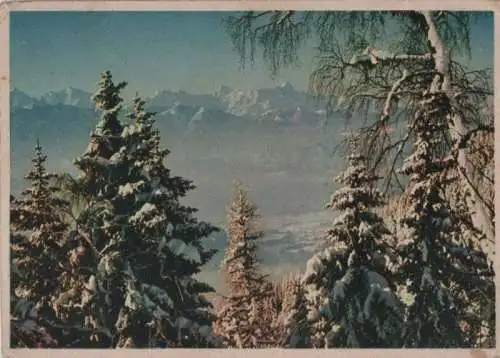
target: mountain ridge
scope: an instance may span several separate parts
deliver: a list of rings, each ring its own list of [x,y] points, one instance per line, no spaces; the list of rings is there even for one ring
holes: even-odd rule
[[[175,91],[167,89],[156,91],[153,96],[144,97],[151,110],[161,114],[159,116],[171,117],[177,115],[176,110],[184,111],[183,116],[188,112],[198,113],[202,107],[205,112],[223,116],[242,117],[259,121],[284,122],[299,122],[304,118],[316,122],[325,115],[324,109],[306,92],[296,90],[290,82],[286,82],[276,87],[251,90],[234,89],[229,86],[223,85],[217,90],[212,93],[194,94],[183,91]],[[48,92],[37,98],[17,88],[13,88],[10,93],[11,101],[11,112],[20,108],[31,109],[36,106],[54,106],[65,105],[83,108],[92,108],[91,100],[92,94],[87,91],[73,87],[68,87],[61,90]],[[200,119],[190,118],[188,122]]]

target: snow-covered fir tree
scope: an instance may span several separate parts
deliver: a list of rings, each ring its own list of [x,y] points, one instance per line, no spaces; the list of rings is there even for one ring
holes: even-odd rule
[[[41,305],[27,299],[19,298],[15,291],[17,284],[22,281],[18,267],[15,262],[11,262],[10,267],[10,278],[11,282],[10,289],[10,348],[45,348],[54,347],[61,343],[57,340],[61,337],[61,330],[41,323],[39,312],[42,308],[45,314],[50,311],[50,307],[41,307]],[[14,199],[11,195],[11,204]],[[11,240],[13,239],[11,233]]]
[[[270,303],[272,299],[272,285],[267,280],[265,275],[260,272],[256,252],[257,248],[256,241],[262,237],[262,233],[257,226],[258,220],[257,207],[249,200],[247,192],[240,184],[236,184],[229,209],[228,216],[228,245],[223,263],[223,269],[229,294],[218,314],[216,325],[216,333],[223,337],[226,346],[242,348],[259,348],[272,346],[275,342],[275,336],[272,325],[274,317]]]
[[[56,347],[62,342],[58,341],[62,334],[60,329],[45,325],[41,322],[39,313],[40,307],[34,302],[24,299],[19,299],[11,289],[10,304],[11,309],[10,318],[10,348],[45,348]],[[15,266],[11,264],[11,279],[15,281],[17,274]]]
[[[213,255],[213,251],[204,249],[202,239],[214,232],[215,228],[194,218],[195,209],[181,205],[180,200],[193,186],[191,182],[171,175],[164,162],[168,151],[160,147],[159,132],[153,128],[153,114],[144,110],[144,102],[137,98],[129,115],[130,123],[125,125],[118,119],[122,108],[120,92],[126,83],[115,85],[109,72],[105,72],[93,98],[97,108],[102,111],[101,119],[94,132],[87,151],[74,162],[85,174],[86,191],[98,205],[90,213],[76,236],[84,239],[95,258],[95,269],[88,279],[81,303],[85,314],[85,325],[101,331],[93,337],[95,345],[107,347],[142,347],[209,346],[216,343],[210,329],[213,318],[207,311],[209,304],[202,294],[214,290],[209,286],[198,281],[193,277]]]
[[[47,156],[37,140],[32,168],[25,177],[32,185],[23,191],[18,199],[11,196],[10,204],[11,290],[11,336],[13,345],[29,347],[31,343],[43,346],[65,345],[71,338],[69,330],[63,330],[40,322],[44,320],[48,322],[57,321],[62,325],[57,314],[56,301],[65,288],[63,280],[69,269],[69,247],[66,238],[68,227],[61,216],[69,203],[58,196],[58,189],[53,183],[56,174],[48,173],[45,167]]]
[[[305,289],[301,281],[303,275],[295,275],[285,279],[282,286],[283,298],[281,305],[281,310],[278,319],[280,330],[283,331],[283,340],[280,345],[289,348],[310,348],[310,331],[308,319],[308,304]]]
[[[385,239],[389,233],[382,219],[372,210],[384,203],[382,196],[373,184],[378,178],[364,165],[364,158],[353,149],[349,157],[347,170],[337,177],[336,181],[345,186],[334,193],[328,206],[339,213],[328,233],[329,247],[309,259],[303,281],[307,286],[313,345],[317,347],[397,347],[402,318],[402,307],[393,290],[392,274],[389,269],[392,253]]]
[[[110,160],[111,156],[121,148],[121,134],[123,127],[119,119],[119,114],[122,107],[122,99],[119,92],[125,87],[126,83],[114,83],[110,72],[105,72],[101,76],[97,93],[93,97],[96,109],[101,111],[101,117],[95,129],[92,133],[89,145],[85,153],[74,161],[77,168],[83,172],[82,176],[77,179],[77,184],[71,190],[81,190],[76,195],[85,196],[88,204],[80,214],[74,227],[68,235],[68,241],[72,246],[71,263],[73,274],[65,279],[67,283],[73,282],[73,286],[59,298],[60,305],[74,303],[68,310],[59,310],[75,319],[79,318],[82,326],[88,329],[95,329],[95,333],[90,336],[85,344],[100,347],[114,346],[114,337],[109,325],[117,314],[116,309],[110,308],[95,301],[89,302],[89,297],[95,288],[96,282],[95,278],[102,255],[101,251],[106,245],[108,236],[117,235],[116,227],[112,228],[114,232],[110,232],[111,223],[115,220],[110,200],[116,195],[118,183],[125,181],[125,177],[117,178],[115,174],[119,171],[118,164],[111,165]],[[109,293],[117,297],[123,296],[116,287],[109,287]],[[97,315],[102,320],[97,324]],[[119,174],[127,174],[121,170]],[[106,323],[101,322],[106,319]]]
[[[462,271],[469,279],[458,284],[452,284],[453,294],[459,307],[457,312],[460,326],[464,339],[464,345],[473,347],[484,348],[495,347],[495,289],[493,264],[487,256],[488,249],[484,242],[486,238],[484,234],[474,226],[467,204],[466,199],[469,194],[470,188],[460,185],[459,178],[455,167],[447,172],[440,184],[443,196],[449,209],[450,235],[453,243],[458,243],[463,248],[456,248],[452,251],[458,255],[458,262],[453,264]]]
[[[477,232],[466,222],[470,221],[470,215],[465,208],[459,206],[460,201],[456,201],[452,207],[445,198],[445,188],[454,178],[450,178],[450,171],[457,166],[453,155],[443,154],[443,148],[446,141],[448,100],[438,93],[429,93],[423,98],[421,107],[410,124],[416,136],[411,155],[406,159],[401,171],[410,176],[410,205],[402,222],[407,230],[406,244],[400,248],[403,262],[400,268],[401,282],[407,285],[409,293],[413,295],[413,302],[408,308],[404,336],[404,346],[423,348],[437,347],[444,348],[470,346],[472,342],[468,338],[468,331],[472,328],[477,317],[470,317],[470,305],[478,297],[477,291],[486,296],[494,297],[493,272],[484,253],[477,249]]]
[[[216,228],[204,222],[199,222],[193,215],[196,209],[181,205],[179,200],[195,187],[190,181],[180,177],[172,176],[164,161],[169,152],[160,146],[159,130],[154,129],[153,113],[145,111],[143,99],[135,98],[132,112],[129,117],[132,122],[125,129],[122,135],[126,141],[128,147],[126,160],[130,164],[129,183],[119,187],[119,206],[130,206],[135,213],[129,220],[139,238],[149,238],[149,242],[137,241],[137,248],[145,249],[134,254],[134,259],[130,261],[136,275],[144,280],[142,295],[160,303],[159,307],[168,313],[162,318],[171,319],[171,323],[161,327],[161,316],[152,318],[157,326],[158,334],[169,332],[170,340],[173,344],[190,347],[214,346],[218,344],[211,330],[211,324],[216,318],[209,313],[210,304],[203,295],[213,291],[212,287],[196,280],[193,276],[200,272],[202,266],[210,260],[215,252],[204,247],[202,240],[214,232]],[[126,318],[141,328],[138,319],[144,313],[142,309],[128,307],[132,313]],[[131,300],[141,299],[133,289],[129,292]],[[154,258],[156,263],[152,265],[151,249],[157,249]]]
[[[67,266],[67,247],[66,243],[67,225],[62,219],[61,212],[69,203],[57,197],[57,189],[51,184],[55,174],[48,173],[45,167],[47,156],[37,140],[33,161],[33,167],[25,177],[32,185],[24,190],[19,198],[11,200],[10,217],[11,247],[11,261],[19,274],[12,277],[11,282],[14,289],[14,294],[20,299],[29,300],[40,306],[50,306],[60,291],[60,278]]]

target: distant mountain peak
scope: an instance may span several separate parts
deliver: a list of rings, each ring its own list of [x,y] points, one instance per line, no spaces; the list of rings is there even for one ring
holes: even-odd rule
[[[287,91],[295,91],[295,89],[294,87],[290,82],[286,81],[282,83],[279,87],[284,90]]]
[[[10,103],[12,108],[20,108],[31,109],[38,101],[37,99],[33,97],[21,90],[13,86],[11,86],[10,91]]]
[[[40,99],[42,103],[50,105],[71,105],[75,106],[88,108],[91,104],[91,93],[85,91],[71,86],[65,88],[58,91],[50,91],[43,95]]]

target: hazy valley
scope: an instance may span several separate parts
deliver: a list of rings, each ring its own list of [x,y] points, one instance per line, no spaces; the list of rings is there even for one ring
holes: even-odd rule
[[[185,202],[199,209],[199,217],[221,227],[225,226],[227,205],[233,180],[239,180],[249,187],[252,198],[259,207],[266,235],[260,247],[260,256],[266,269],[276,277],[294,270],[302,269],[313,251],[321,244],[320,235],[331,224],[332,214],[323,208],[334,188],[332,177],[342,167],[342,162],[333,152],[342,137],[346,120],[340,115],[326,119],[325,111],[303,92],[297,91],[289,83],[278,87],[244,92],[223,86],[213,94],[191,94],[164,90],[147,99],[150,110],[157,113],[157,125],[160,130],[164,144],[171,152],[167,160],[173,174],[193,180],[197,188],[188,195]],[[48,168],[55,171],[74,170],[71,161],[86,148],[90,132],[98,121],[98,115],[91,106],[89,92],[72,88],[34,98],[17,89],[11,91],[11,117],[12,189],[15,194],[23,188],[23,176],[30,167],[33,147],[38,137],[48,154]],[[218,267],[226,246],[225,233],[220,233],[207,241],[207,245],[220,250],[203,273],[205,280],[219,286]],[[128,97],[124,103],[131,103]]]

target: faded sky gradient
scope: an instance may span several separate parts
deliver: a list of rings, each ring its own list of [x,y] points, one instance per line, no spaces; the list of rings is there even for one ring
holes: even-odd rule
[[[228,12],[12,12],[11,17],[11,77],[13,86],[35,96],[39,96],[51,90],[58,90],[71,86],[90,91],[94,88],[100,72],[106,69],[111,70],[117,80],[126,80],[143,95],[148,96],[161,89],[183,90],[194,93],[214,92],[221,84],[244,89],[272,87],[286,80],[299,89],[307,89],[308,76],[312,69],[313,47],[311,42],[300,53],[302,65],[299,69],[285,70],[275,81],[271,80],[260,60],[252,69],[240,70],[238,55],[234,51],[229,37],[220,22]],[[493,15],[486,20],[473,26],[471,37],[474,67],[493,66]]]
[[[212,92],[222,85],[228,85],[238,88],[272,87],[286,79],[299,88],[306,88],[310,64],[299,71],[285,71],[282,78],[273,82],[258,61],[254,69],[240,70],[239,57],[234,51],[229,37],[224,30],[220,20],[229,13],[217,12],[197,12],[125,13],[111,12],[61,13],[52,12],[48,13],[11,13],[11,70],[13,85],[33,95],[39,95],[51,90],[57,90],[70,86],[88,90],[93,89],[101,71],[109,68],[118,80],[125,79],[144,95],[149,95],[160,89],[183,90],[194,93]]]

